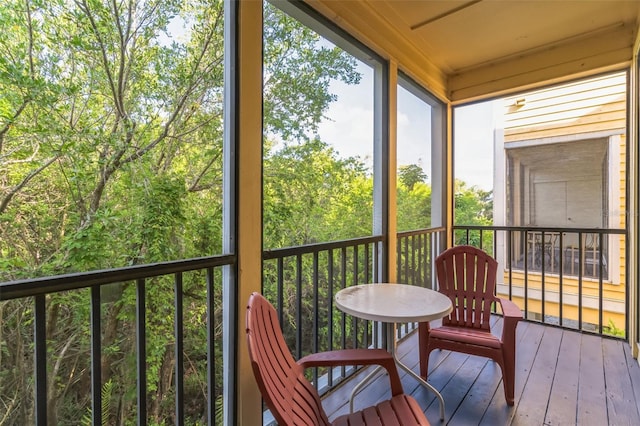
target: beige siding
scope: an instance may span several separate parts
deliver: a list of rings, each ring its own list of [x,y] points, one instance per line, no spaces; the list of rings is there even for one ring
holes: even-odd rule
[[[626,73],[618,73],[612,76],[606,76],[585,82],[578,82],[560,87],[554,87],[506,99],[505,108],[504,137],[506,142],[537,139],[565,135],[569,135],[624,129],[626,121]],[[523,104],[519,106],[515,103],[519,100]]]
[[[608,282],[604,282],[602,291],[603,301],[603,327],[613,325],[620,330],[626,330],[624,302],[625,298],[625,285]],[[582,278],[582,309],[581,316],[584,324],[599,325],[599,284],[597,280]],[[564,276],[562,283],[562,318],[577,321],[580,315],[578,300],[580,283],[576,277],[570,277]],[[545,275],[544,285],[545,315],[559,316],[560,310],[560,283],[558,275]],[[530,314],[542,314],[542,276],[538,273],[528,273],[526,291],[528,296],[527,309]],[[525,289],[525,278],[523,272],[513,271],[511,277],[513,300],[522,310],[525,306],[523,297]],[[499,297],[508,297],[508,292],[498,290]],[[504,279],[507,283],[509,279],[508,273],[505,273]]]

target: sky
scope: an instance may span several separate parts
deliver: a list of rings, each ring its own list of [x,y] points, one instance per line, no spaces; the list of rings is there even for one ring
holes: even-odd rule
[[[494,114],[494,104],[500,101],[489,101],[481,103],[455,108],[454,113],[454,158],[455,178],[464,181],[471,186],[475,185],[484,190],[493,190],[493,155],[494,151],[493,142],[493,136],[496,118]]]
[[[373,141],[373,70],[365,65],[360,63],[359,70],[363,76],[360,84],[356,86],[335,82],[331,83],[330,90],[338,96],[338,100],[332,104],[319,128],[319,135],[322,140],[334,147],[341,157],[359,157],[366,165],[371,166]],[[493,101],[455,108],[455,146],[454,151],[455,177],[466,182],[470,186],[476,186],[484,190],[493,190],[493,130],[494,124]],[[429,106],[409,92],[400,87],[398,94],[398,109],[397,124],[398,138],[398,166],[413,164],[418,164],[431,179],[431,160],[430,139],[431,127]]]

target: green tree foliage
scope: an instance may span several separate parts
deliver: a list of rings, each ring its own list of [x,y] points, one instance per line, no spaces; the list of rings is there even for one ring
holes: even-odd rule
[[[491,191],[485,191],[475,186],[469,186],[463,181],[456,180],[455,185],[455,223],[458,225],[483,225],[487,226],[492,224],[493,218],[493,200]]]
[[[419,165],[407,165],[399,168],[398,173],[397,196],[397,225],[399,231],[407,231],[427,228],[431,226],[431,186],[427,181],[427,176]]]
[[[402,185],[406,186],[409,191],[412,191],[417,183],[425,183],[428,177],[424,172],[420,166],[413,164],[411,165],[401,166],[398,172],[398,176],[399,180]]]
[[[475,186],[469,186],[464,182],[456,180],[455,185],[455,216],[454,220],[456,225],[474,225],[489,226],[493,224],[493,196],[491,191],[485,191]],[[456,244],[468,244],[480,247],[480,231],[471,231],[468,240],[466,233],[456,232]],[[482,237],[483,248],[492,251],[493,239],[492,234],[483,234]]]
[[[340,159],[335,151],[325,143],[316,139],[305,143],[289,145],[275,152],[267,151],[264,162],[264,231],[266,248],[296,246],[356,237],[360,236],[371,235],[372,213],[372,180],[361,161],[354,158]]]
[[[8,0],[0,3],[0,25],[5,31],[0,44],[0,281],[203,256],[221,252],[223,43],[223,1],[140,1],[62,0]],[[273,138],[303,140],[314,131],[334,96],[327,89],[332,79],[355,84],[359,79],[353,60],[338,49],[324,46],[318,36],[266,3],[265,20],[265,128]],[[88,413],[88,291],[56,294],[47,299],[49,367],[49,424],[71,424]],[[103,289],[103,383],[110,383],[112,400],[105,415],[109,424],[125,424],[135,417],[135,348],[133,322],[135,315],[135,287],[130,284],[116,284]],[[6,410],[0,414],[0,424],[32,424],[32,309],[30,301],[17,300],[0,305],[0,397]],[[149,410],[151,423],[170,423],[173,355],[172,281],[161,278],[146,280]],[[186,415],[194,422],[205,418],[206,369],[204,276],[195,273],[184,277],[187,372],[184,391],[191,402]],[[335,173],[338,185],[354,177],[354,189],[368,185],[355,161],[340,163],[325,152],[326,173]],[[301,234],[309,241],[320,227],[309,222],[298,236],[274,235],[281,244],[297,243]],[[285,151],[268,160],[277,162],[291,153]],[[184,29],[172,39],[167,32],[175,27]],[[218,305],[223,300],[219,292],[214,299]],[[221,306],[215,306],[215,315],[220,318]],[[307,149],[325,150],[318,145]]]

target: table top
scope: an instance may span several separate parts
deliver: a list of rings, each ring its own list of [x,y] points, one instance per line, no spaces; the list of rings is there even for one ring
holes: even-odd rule
[[[452,303],[448,297],[436,291],[417,286],[389,283],[381,283],[379,284],[367,284],[348,287],[339,291],[335,296],[336,306],[345,313],[368,320],[397,323],[430,321],[444,317],[452,311]]]

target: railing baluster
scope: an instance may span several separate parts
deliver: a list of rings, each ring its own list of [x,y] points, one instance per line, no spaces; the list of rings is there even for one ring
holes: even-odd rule
[[[359,285],[358,278],[359,274],[358,261],[358,246],[354,244],[353,249],[352,259],[353,265],[353,276],[352,285]],[[358,324],[359,322],[357,317],[352,317],[353,331],[352,342],[353,348],[359,348],[358,341]]]
[[[364,248],[364,279],[363,284],[366,283],[370,283],[371,271],[372,266],[370,261],[371,255],[370,257],[370,252],[372,245],[368,243],[365,243]]]
[[[302,331],[302,255],[300,254],[296,256],[296,316],[295,314],[296,321],[296,351],[297,359],[299,359],[303,356],[302,339],[303,335]]]
[[[370,262],[370,256],[371,244],[365,243],[363,248],[364,258],[363,262],[364,268],[364,276],[363,283],[370,283],[370,273],[371,269]],[[369,345],[373,343],[373,336],[371,328],[371,323],[367,320],[364,321],[363,340],[363,347],[369,347]],[[368,338],[371,336],[371,339]]]
[[[508,290],[509,300],[512,300],[513,296],[513,267],[512,263],[513,259],[513,235],[512,231],[508,231],[507,234],[508,259]]]
[[[564,293],[563,289],[564,267],[564,255],[562,247],[564,247],[563,242],[564,237],[564,233],[560,232],[559,237],[560,252],[559,259],[559,324],[562,328],[563,324],[563,304],[564,306],[563,297],[563,293]]]
[[[46,300],[44,295],[37,295],[34,298],[34,355],[35,381],[35,424],[39,426],[47,426],[47,350],[46,343],[47,339],[46,332]]]
[[[92,402],[91,409],[93,426],[101,426],[103,415],[109,413],[102,413],[102,388],[101,351],[101,307],[100,286],[93,286],[91,289],[90,322],[91,332],[91,394]]]
[[[277,296],[278,316],[281,327],[284,325],[284,271],[284,267],[283,263],[285,258],[280,257],[277,261]]]
[[[347,287],[347,254],[346,247],[341,248],[341,288],[343,289]],[[345,349],[347,346],[346,326],[347,320],[346,314],[343,312],[341,312],[342,338],[342,349]],[[341,377],[345,377],[346,373],[346,369],[343,365],[341,368]]]
[[[524,247],[524,318],[528,319],[528,288],[528,266],[529,253],[528,255],[529,245],[527,244],[528,238],[528,231],[523,231],[523,241],[525,242]]]
[[[313,329],[312,333],[313,337],[313,353],[319,352],[319,335],[318,331],[320,322],[319,319],[319,285],[318,278],[319,278],[318,267],[319,253],[314,251],[313,256],[312,274],[313,272],[313,304],[314,308],[313,317]],[[316,388],[318,388],[318,368],[313,368],[313,382]]]
[[[426,281],[428,274],[429,248],[429,237],[427,234],[419,236],[420,251],[419,260],[420,261],[419,268],[419,281],[415,284],[421,287],[426,287]]]
[[[603,239],[603,234],[601,231],[598,235],[598,248],[599,258],[597,263],[598,267],[598,289],[599,311],[599,333],[602,334],[603,330],[603,262],[601,261],[602,257]],[[594,259],[594,269],[596,265],[596,261]]]
[[[174,323],[175,353],[175,407],[176,413],[175,424],[179,426],[184,425],[184,343],[183,320],[183,277],[182,273],[176,273],[175,277],[174,292],[175,290],[174,303],[175,316]]]
[[[207,404],[208,424],[216,425],[216,396],[215,392],[216,380],[215,357],[216,353],[215,348],[215,282],[212,268],[207,268],[206,278],[207,296],[207,348]]]
[[[374,244],[375,249],[374,258],[373,256],[374,267],[373,269],[374,273],[373,278],[373,282],[380,282],[381,267],[380,262],[382,262],[381,257],[384,247],[383,243],[380,241]]]
[[[147,424],[147,408],[146,404],[147,386],[146,374],[147,370],[146,365],[146,318],[145,314],[146,304],[145,279],[139,279],[137,282],[136,291],[137,295],[136,302],[136,338],[137,360],[137,388],[138,410],[138,425],[142,426]]]
[[[546,267],[545,262],[546,264],[546,258],[545,233],[546,232],[542,231],[541,236],[541,253],[542,251],[541,260],[541,312],[542,322],[545,322],[545,287]]]
[[[409,238],[405,238],[404,241],[404,260],[405,258],[404,265],[405,265],[404,272],[404,277],[406,282],[409,282]]]
[[[411,268],[410,266],[411,275],[407,277],[407,283],[411,284],[415,284],[415,270],[416,260],[415,239],[415,235],[410,236],[410,245],[411,249],[410,254],[411,263],[410,261]]]
[[[579,246],[578,253],[579,258],[578,267],[578,329],[583,330],[582,318],[583,286],[583,253],[584,248],[583,241],[583,233],[579,231],[578,236],[578,242]]]
[[[333,337],[334,299],[334,293],[333,288],[334,284],[333,251],[331,248],[327,253],[327,258],[328,268],[327,272],[328,290],[328,326],[328,350],[334,350]],[[333,368],[328,368],[328,385],[330,389],[333,385]]]

